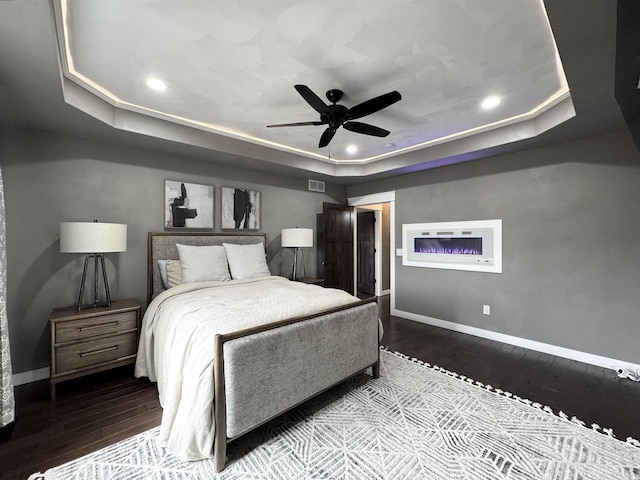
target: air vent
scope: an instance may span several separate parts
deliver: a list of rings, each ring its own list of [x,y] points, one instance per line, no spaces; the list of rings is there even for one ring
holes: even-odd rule
[[[308,189],[311,191],[324,193],[325,191],[325,182],[309,179],[308,182]]]

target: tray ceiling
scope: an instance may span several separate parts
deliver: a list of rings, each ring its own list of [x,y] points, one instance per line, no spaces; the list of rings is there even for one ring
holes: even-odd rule
[[[542,0],[481,0],[444,0],[256,1],[60,0],[55,3],[66,102],[118,128],[235,153],[243,150],[255,158],[334,175],[365,175],[387,170],[406,168],[537,135],[575,115],[565,77]],[[268,124],[319,120],[319,116],[292,87],[296,84],[307,85],[324,100],[326,90],[337,88],[346,92],[340,103],[348,107],[393,90],[401,92],[402,101],[360,120],[391,131],[387,138],[361,135],[341,128],[328,147],[317,148],[324,125],[269,129]],[[161,92],[146,86],[149,79],[161,80],[168,87]],[[492,96],[500,100],[494,108],[484,109],[481,102]],[[357,148],[356,153],[346,153],[349,145]]]

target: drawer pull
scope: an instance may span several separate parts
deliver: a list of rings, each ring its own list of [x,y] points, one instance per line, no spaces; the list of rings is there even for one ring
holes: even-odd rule
[[[88,356],[102,353],[111,351],[116,350],[119,348],[116,344],[115,346],[113,346],[101,349],[79,353],[79,357],[84,357]]]
[[[116,320],[115,322],[111,322],[98,325],[89,326],[83,327],[81,327],[77,330],[81,331],[85,331],[100,328],[112,326],[117,326],[118,322]]]

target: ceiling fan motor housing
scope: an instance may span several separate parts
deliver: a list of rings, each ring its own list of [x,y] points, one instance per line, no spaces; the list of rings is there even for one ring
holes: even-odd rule
[[[346,115],[348,108],[342,105],[332,104],[334,105],[328,105],[325,111],[321,115],[321,121],[326,123],[332,127],[336,128],[342,124],[342,123],[347,120]]]
[[[343,91],[342,91],[338,89],[331,89],[326,92],[326,96],[329,101],[334,104],[338,102],[342,99],[343,95]]]

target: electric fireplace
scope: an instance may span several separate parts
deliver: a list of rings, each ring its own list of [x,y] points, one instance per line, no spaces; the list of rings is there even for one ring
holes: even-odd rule
[[[502,273],[502,220],[482,220],[477,221],[412,224],[403,224],[403,247],[402,251],[403,265],[408,266]]]

